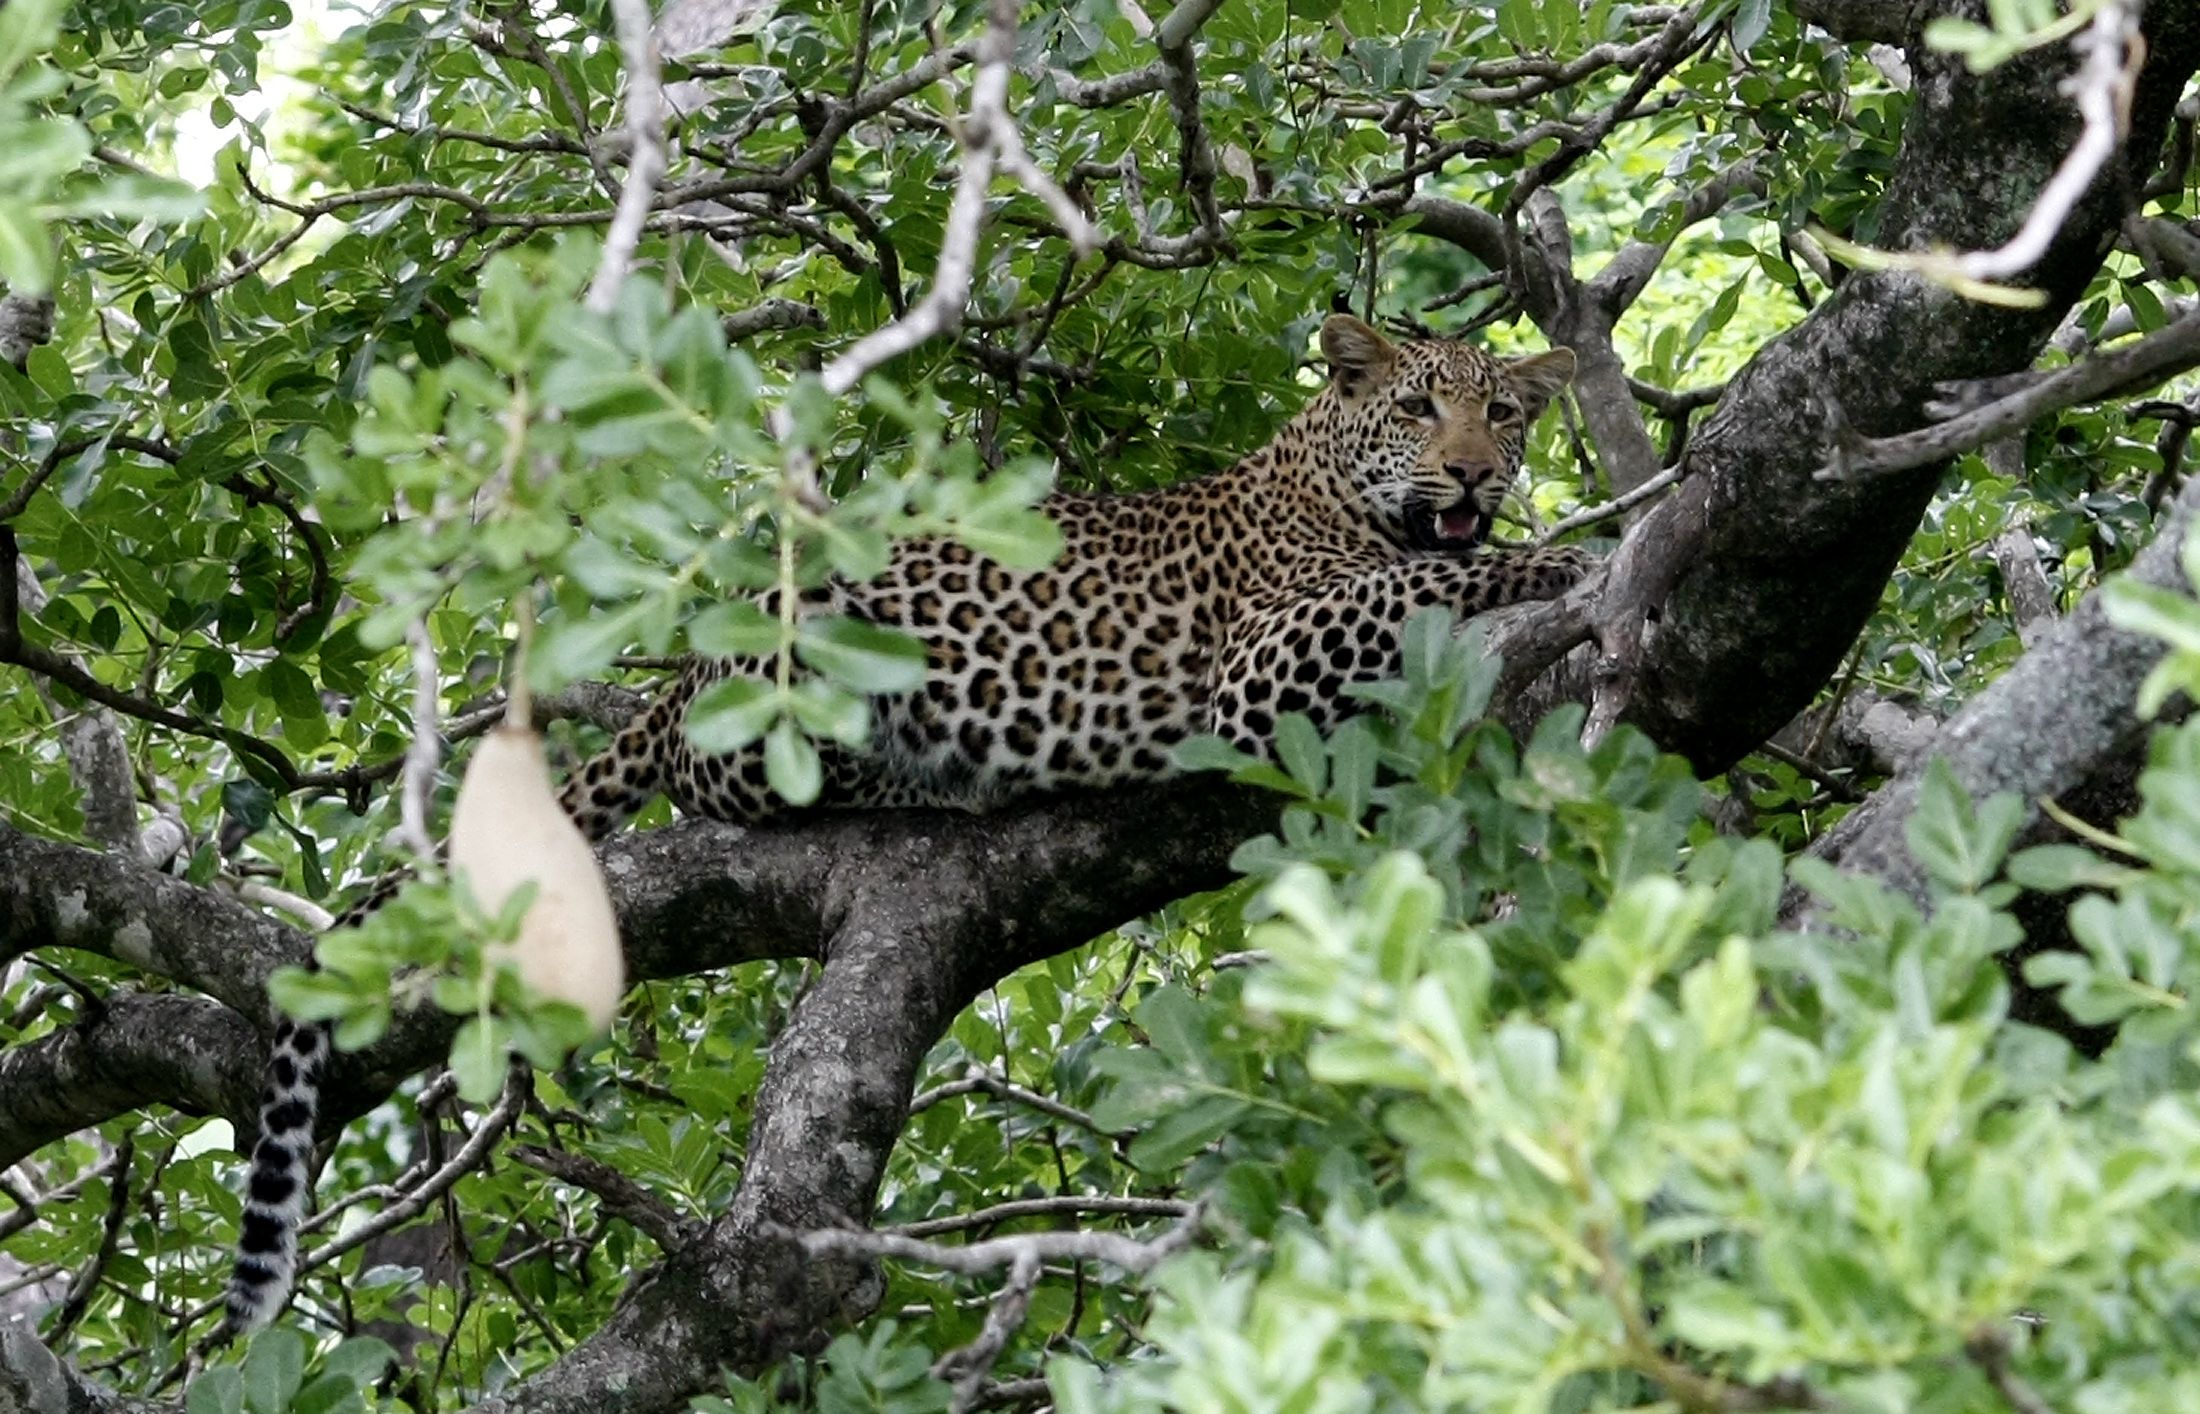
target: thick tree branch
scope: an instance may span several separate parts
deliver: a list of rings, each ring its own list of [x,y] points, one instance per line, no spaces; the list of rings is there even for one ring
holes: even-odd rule
[[[2140,683],[2166,650],[2160,640],[2116,628],[2107,621],[2097,589],[2002,677],[1943,726],[1929,756],[1947,761],[1957,780],[1975,799],[2008,790],[2024,801],[2028,819],[2036,819],[2040,800],[2057,798],[2092,776],[2102,765],[2129,751],[2144,729],[2132,707]],[[1812,851],[1848,870],[1872,874],[1921,902],[1927,895],[1925,876],[1909,852],[1905,830],[1928,761],[1919,759],[1827,834]],[[2189,590],[2179,560],[2200,508],[2200,483],[2188,483],[2150,543],[2126,573],[2145,583]]]
[[[44,1145],[117,1116],[161,1103],[187,1113],[247,1115],[262,1078],[262,1043],[258,1031],[234,1011],[204,998],[170,994],[114,994],[68,1027],[0,1051],[0,1171]]]
[[[2031,310],[1977,304],[1904,271],[1854,271],[1791,332],[1769,343],[1736,378],[1688,452],[1689,478],[1638,527],[1700,509],[1700,533],[1646,643],[1626,715],[1663,746],[1689,756],[1702,772],[1721,770],[1793,717],[1837,667],[1870,612],[1940,480],[1940,463],[1839,484],[1813,481],[1838,424],[1872,437],[1916,429],[1938,384],[2024,371],[2094,273],[2123,221],[2115,174],[2151,162],[2170,112],[2200,57],[2200,15],[2166,6],[2148,13],[2149,58],[2137,81],[2128,143],[2112,170],[2076,208],[2025,283],[2046,292],[2047,303]],[[1879,218],[1879,242],[1892,249],[1987,248],[2003,243],[2031,211],[2035,195],[2068,152],[2078,128],[2058,90],[2068,55],[2037,51],[1973,76],[1953,57],[1919,49],[1911,57],[1919,75],[1908,125]]]
[[[602,854],[634,978],[686,976],[755,959],[837,956],[856,900],[896,894],[923,919],[942,912],[956,919],[944,983],[972,994],[1023,962],[1067,949],[1184,893],[1226,881],[1230,850],[1273,819],[1274,804],[1248,792],[1191,780],[1159,791],[1116,793],[1050,803],[992,818],[918,812],[820,816],[784,827],[748,829],[701,821],[619,837]],[[91,851],[20,834],[0,824],[0,959],[47,947],[76,947],[129,962],[226,1002],[227,1013],[194,998],[161,998],[204,1044],[189,1051],[224,1058],[159,1082],[127,1070],[128,1084],[94,1086],[60,1110],[34,1088],[0,1086],[0,1151],[0,1168],[61,1136],[157,1099],[186,1111],[240,1113],[257,1091],[260,1044],[244,1019],[265,1017],[265,978],[278,966],[307,961],[312,940],[226,897]],[[439,1013],[402,1015],[385,1041],[333,1065],[322,1113],[332,1127],[362,1113],[443,1053],[460,1019]],[[32,1079],[104,1054],[63,1032],[10,1063]],[[159,1027],[130,1027],[106,1042],[120,1066],[132,1053],[155,1059]]]
[[[2041,416],[2103,397],[2141,392],[2200,364],[2200,311],[2195,311],[2131,343],[2060,369],[2012,394],[1955,417],[1911,432],[1837,446],[1819,477],[1830,481],[1923,467],[2022,431]]]

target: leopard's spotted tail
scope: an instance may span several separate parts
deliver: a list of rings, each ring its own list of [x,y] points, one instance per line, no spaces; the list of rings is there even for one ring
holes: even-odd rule
[[[330,1050],[330,1032],[326,1024],[285,1021],[278,1028],[271,1051],[250,1168],[240,1240],[225,1300],[226,1314],[216,1340],[232,1339],[268,1323],[288,1302],[298,1274],[298,1234],[311,1184],[312,1156],[322,1071]],[[609,747],[574,773],[560,795],[560,805],[592,842],[616,830],[663,787],[663,764],[677,705],[691,688],[685,684],[615,736]],[[334,927],[354,926],[393,897],[406,875],[389,875],[337,920]]]
[[[298,1232],[310,1184],[315,1121],[320,1101],[320,1076],[330,1046],[326,1026],[318,1023],[300,1024],[285,1020],[276,1031],[259,1116],[259,1133],[253,1149],[238,1253],[226,1295],[222,1340],[247,1333],[267,1323],[287,1302],[297,1276]]]

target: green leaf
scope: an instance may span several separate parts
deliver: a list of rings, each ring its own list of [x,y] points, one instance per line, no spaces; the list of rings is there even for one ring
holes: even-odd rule
[[[807,806],[816,800],[822,786],[822,764],[816,748],[798,731],[792,721],[782,718],[765,737],[764,760],[767,782],[775,792],[792,806]]]
[[[696,652],[715,657],[766,657],[776,655],[780,648],[782,627],[780,621],[749,600],[738,599],[710,606],[689,624],[689,642]]]
[[[52,238],[31,210],[18,203],[0,202],[0,278],[12,291],[29,295],[42,294],[51,289],[54,276]]]
[[[186,1398],[187,1414],[244,1414],[244,1379],[237,1366],[213,1365],[203,1370],[188,1384]]]
[[[552,690],[577,680],[599,674],[642,635],[645,621],[657,606],[647,599],[613,609],[576,617],[562,617],[542,626],[528,656],[528,681],[540,690]]]
[[[849,617],[832,617],[804,621],[795,647],[803,662],[857,691],[872,694],[907,692],[923,685],[926,667],[926,650],[920,642],[908,634]]]
[[[1913,856],[1939,883],[1964,892],[1975,892],[1992,879],[2025,814],[2022,803],[2014,795],[2003,792],[1975,809],[1943,757],[1935,757],[1929,764],[1919,787],[1917,804],[1904,830]]]
[[[1132,1142],[1129,1152],[1131,1162],[1142,1171],[1165,1174],[1182,1166],[1185,1161],[1234,1129],[1252,1108],[1246,1101],[1231,1095],[1207,1095],[1158,1119]]]
[[[1732,22],[1731,38],[1736,51],[1743,54],[1749,53],[1764,36],[1770,26],[1772,10],[1771,0],[1741,0]]]
[[[2189,595],[2122,575],[2108,581],[2102,588],[2103,607],[2110,622],[2120,629],[2159,638],[2181,653],[2200,653],[2200,604]]]
[[[288,1414],[291,1402],[301,1386],[305,1360],[305,1340],[298,1332],[278,1326],[261,1330],[252,1337],[242,1365],[244,1399],[251,1414]]]
[[[772,684],[750,678],[734,677],[715,682],[698,693],[689,705],[683,726],[691,746],[705,755],[723,755],[745,748],[764,735],[780,719],[783,702]]]
[[[448,1064],[457,1081],[460,1096],[471,1104],[488,1104],[500,1094],[507,1076],[510,1050],[501,1022],[495,1017],[475,1016],[462,1024],[452,1042]]]
[[[1309,795],[1318,796],[1326,789],[1328,777],[1328,761],[1321,736],[1306,716],[1296,712],[1283,714],[1277,718],[1274,744],[1279,759],[1290,775],[1303,785]]]
[[[1258,763],[1256,758],[1241,750],[1220,736],[1202,735],[1187,738],[1172,749],[1172,762],[1178,770],[1189,772],[1212,770],[1235,772]]]
[[[2112,862],[2084,847],[2067,844],[2048,844],[2020,851],[2009,859],[2006,871],[2010,880],[2028,890],[2055,893],[2081,888],[2117,888],[2136,877],[2134,869]]]

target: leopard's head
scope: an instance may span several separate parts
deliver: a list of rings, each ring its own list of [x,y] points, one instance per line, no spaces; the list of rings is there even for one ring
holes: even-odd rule
[[[1575,373],[1575,355],[1565,348],[1514,359],[1499,359],[1453,339],[1418,339],[1395,344],[1371,326],[1347,315],[1334,315],[1320,329],[1320,348],[1331,369],[1331,381],[1310,411],[1309,425],[1322,430],[1326,459],[1385,535],[1404,546],[1428,550],[1471,550],[1487,539],[1496,512],[1520,467],[1528,428]]]

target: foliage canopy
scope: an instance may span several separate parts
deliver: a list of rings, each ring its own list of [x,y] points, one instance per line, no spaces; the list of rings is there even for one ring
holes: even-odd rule
[[[659,15],[670,161],[617,298],[589,300],[633,155],[615,5],[576,0],[484,7],[15,1],[0,17],[0,268],[17,306],[50,285],[55,323],[0,369],[0,835],[85,841],[130,858],[173,825],[164,863],[191,883],[307,913],[380,870],[401,827],[407,748],[493,724],[516,641],[566,761],[590,751],[675,653],[776,655],[775,679],[725,684],[693,726],[712,745],[766,741],[774,787],[797,803],[817,794],[816,741],[861,737],[865,697],[919,681],[923,654],[899,634],[759,609],[759,595],[877,572],[897,537],[944,534],[1013,564],[1054,555],[1048,487],[1130,491],[1212,471],[1259,445],[1314,384],[1311,331],[1333,305],[1526,349],[1557,329],[1612,375],[1537,430],[1516,534],[1682,465],[1707,407],[1853,281],[1819,236],[1873,245],[1927,73],[1954,86],[2045,69],[2100,6],[1971,6],[1900,60],[1820,28],[1839,4],[1184,0],[1168,14],[1091,0],[1021,14],[1008,112],[1036,178],[996,177],[960,316],[840,398],[820,378],[866,333],[911,316],[947,269],[986,4],[681,1]],[[1385,1409],[2125,1410],[2200,1407],[2200,1099],[2195,1098],[2200,726],[2157,730],[2130,820],[2043,845],[2028,803],[1843,743],[1862,699],[1932,719],[1978,703],[2025,649],[2018,572],[2066,612],[2173,518],[2191,402],[2061,409],[1917,495],[1919,527],[1864,627],[1801,734],[1704,781],[1631,726],[1584,737],[1579,705],[1514,729],[1479,631],[1418,620],[1402,677],[1330,739],[1287,719],[1267,763],[1201,743],[1185,756],[1289,802],[1216,888],[984,985],[932,1046],[863,1225],[904,1238],[1116,1228],[1141,1242],[957,1275],[898,1258],[828,1328],[772,1329],[664,1377],[631,1407]],[[333,1020],[364,1071],[422,1007],[452,1012],[448,1078],[383,1076],[374,1113],[334,1139],[322,1200],[414,1190],[435,1222],[370,1236],[363,1203],[332,1214],[294,1321],[192,1376],[189,1414],[591,1403],[579,1369],[627,1284],[739,1209],[768,1058],[832,962],[658,978],[636,991],[611,1042],[556,1065],[570,1029],[479,968],[498,923],[422,886],[272,985],[293,1013]],[[207,1323],[238,1214],[227,1124],[249,1102],[232,995],[146,946],[43,935],[0,910],[8,1017],[0,1121],[32,1114],[28,1084],[84,1043],[93,1075],[51,1142],[7,1143],[6,1288],[73,1371],[163,1400]],[[2115,251],[2078,282],[2046,366],[2190,319],[2190,273],[2153,249]],[[1887,777],[1915,795],[1904,833],[1923,890],[1805,856]],[[2168,655],[2145,705],[2200,685],[2200,607],[2180,588],[2121,584],[2107,611]],[[170,1079],[143,1083],[87,1040],[148,990],[181,994]],[[2162,164],[2138,150],[2136,212],[2182,221],[2191,191],[2189,112]],[[1538,292],[1555,239],[1611,318],[1581,324]],[[2149,63],[2200,48],[2170,20]],[[1080,251],[1050,182],[1095,230]]]

